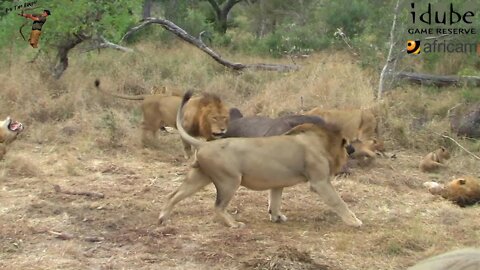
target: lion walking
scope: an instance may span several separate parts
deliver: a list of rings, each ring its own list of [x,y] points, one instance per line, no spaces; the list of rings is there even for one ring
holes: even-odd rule
[[[240,185],[253,190],[270,190],[268,210],[272,221],[277,222],[287,221],[286,216],[281,213],[280,208],[283,188],[305,182],[309,183],[311,190],[318,194],[342,219],[347,224],[353,226],[361,226],[362,222],[349,209],[330,183],[330,177],[340,170],[347,160],[346,142],[339,129],[334,126],[327,125],[305,124],[297,126],[289,131],[285,135],[262,138],[229,138],[207,142],[201,141],[189,135],[182,126],[182,108],[192,95],[188,92],[184,97],[177,114],[177,127],[182,138],[197,149],[196,159],[184,182],[175,191],[168,195],[168,199],[159,216],[159,223],[163,224],[167,220],[176,204],[182,200],[192,195],[208,184],[214,183],[217,193],[215,204],[215,212],[217,217],[229,227],[238,227],[243,225],[226,212],[226,208]]]

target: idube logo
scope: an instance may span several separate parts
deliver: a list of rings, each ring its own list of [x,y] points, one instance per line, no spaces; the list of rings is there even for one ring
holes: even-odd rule
[[[422,42],[421,51],[426,54],[431,53],[475,53],[479,54],[478,47],[475,36],[479,33],[475,26],[474,22],[477,18],[478,4],[473,1],[467,1],[460,3],[453,3],[449,1],[437,1],[434,3],[422,2],[418,1],[418,3],[410,2],[410,25],[407,30],[409,35],[414,35],[407,42],[407,50],[408,54],[420,54],[420,41],[425,37]],[[451,36],[448,38],[443,38],[447,36]]]
[[[420,40],[408,40],[407,43],[407,53],[410,54],[419,54],[421,50],[420,45]]]

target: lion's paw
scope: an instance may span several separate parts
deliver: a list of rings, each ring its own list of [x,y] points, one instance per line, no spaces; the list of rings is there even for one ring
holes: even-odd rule
[[[241,222],[235,222],[231,224],[230,227],[233,228],[241,228],[245,227],[245,223]]]
[[[363,225],[363,222],[354,216],[350,217],[348,219],[344,219],[344,221],[347,225],[355,227],[359,227]]]
[[[287,217],[285,215],[281,214],[279,215],[270,215],[270,220],[275,223],[279,223],[288,221],[287,220]]]
[[[163,225],[167,222],[168,216],[163,214],[161,214],[158,219],[158,225]]]

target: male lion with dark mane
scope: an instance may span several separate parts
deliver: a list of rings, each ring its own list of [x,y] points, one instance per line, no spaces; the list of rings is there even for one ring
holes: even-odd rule
[[[326,110],[319,108],[315,108],[305,113],[305,115],[313,115],[321,117],[328,123],[331,123],[339,126],[344,135],[352,144],[355,150],[355,154],[351,157],[358,160],[362,160],[358,165],[368,165],[375,159],[377,154],[379,154],[385,157],[385,151],[384,142],[379,138],[378,123],[375,113],[375,108],[367,109],[330,109]]]
[[[9,117],[6,118],[6,119],[0,122],[0,159],[2,159],[6,152],[6,147],[16,139],[19,134],[23,131],[23,124],[19,122],[13,120]]]
[[[185,111],[183,119],[183,124],[186,131],[191,135],[197,137],[202,137],[208,141],[222,137],[227,130],[229,119],[229,113],[227,108],[220,98],[213,94],[205,93],[199,96],[193,97],[185,106]],[[178,108],[182,100],[180,96],[147,95],[131,96],[110,93],[103,90],[99,87],[100,82],[96,79],[95,85],[99,90],[107,94],[120,98],[134,100],[143,100],[141,107],[143,112],[142,133],[142,142],[146,145],[150,143],[150,139],[148,135],[151,134],[150,138],[155,138],[157,130],[167,127],[176,127],[176,116]],[[191,157],[191,146],[183,140],[184,147],[186,158]]]
[[[330,177],[340,170],[347,160],[346,142],[339,129],[332,125],[303,124],[295,127],[283,135],[260,138],[229,138],[207,142],[201,141],[189,135],[184,129],[181,122],[182,116],[182,109],[191,97],[191,93],[187,92],[178,111],[176,120],[178,129],[181,137],[197,149],[195,161],[181,186],[168,195],[168,201],[160,213],[159,220],[160,225],[167,220],[175,204],[192,195],[211,182],[215,185],[217,192],[215,204],[215,211],[218,218],[230,227],[238,227],[243,225],[226,212],[226,208],[240,185],[253,190],[270,190],[269,203],[269,208],[270,219],[275,222],[280,222],[288,220],[280,211],[281,199],[283,188],[305,182],[309,182],[311,190],[320,195],[324,200],[342,219],[347,224],[353,226],[361,226],[362,222],[349,209],[330,183]]]

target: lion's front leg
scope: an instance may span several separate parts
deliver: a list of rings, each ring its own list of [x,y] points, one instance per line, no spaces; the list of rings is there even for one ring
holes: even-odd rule
[[[268,211],[270,215],[270,220],[273,222],[283,222],[287,221],[287,217],[280,212],[281,204],[281,198],[283,190],[283,188],[273,188],[275,189],[270,189],[269,196],[269,204]]]
[[[327,178],[317,178],[310,180],[310,184],[311,190],[320,195],[326,204],[341,217],[344,222],[348,225],[358,227],[362,225],[362,221],[358,219],[354,213],[352,212],[334,189],[330,182]]]
[[[316,161],[316,164],[307,164],[307,171],[308,179],[310,186],[311,190],[320,195],[320,196],[328,206],[340,216],[344,222],[351,226],[359,227],[363,224],[348,207],[339,195],[334,189],[329,179],[329,174],[328,163],[326,160]]]

